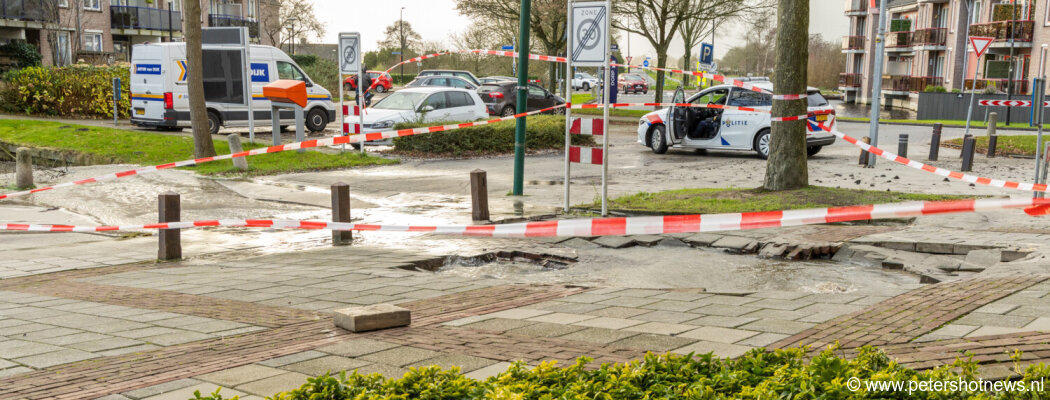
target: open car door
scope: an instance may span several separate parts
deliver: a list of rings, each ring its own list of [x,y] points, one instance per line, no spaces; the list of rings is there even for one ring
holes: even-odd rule
[[[668,117],[667,126],[670,145],[679,144],[685,135],[687,128],[687,108],[676,106],[685,102],[684,90],[680,86],[674,93],[671,102],[675,104],[670,107],[668,111]]]

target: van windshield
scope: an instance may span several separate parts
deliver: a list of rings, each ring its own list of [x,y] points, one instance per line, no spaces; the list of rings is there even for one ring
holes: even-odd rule
[[[395,92],[375,104],[372,108],[379,109],[404,110],[414,110],[416,105],[420,103],[427,95],[426,93],[402,92]]]

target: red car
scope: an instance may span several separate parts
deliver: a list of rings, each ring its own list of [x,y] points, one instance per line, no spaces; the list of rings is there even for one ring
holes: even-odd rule
[[[392,80],[390,74],[382,71],[368,71],[369,77],[373,82],[375,84],[374,89],[377,93],[383,93],[389,90],[393,87]],[[358,79],[356,75],[349,75],[344,81],[344,90],[351,92],[356,91]]]
[[[647,95],[648,87],[647,81],[642,76],[635,74],[624,74],[619,76],[618,83],[618,89],[625,94],[631,92],[636,93],[641,92]]]

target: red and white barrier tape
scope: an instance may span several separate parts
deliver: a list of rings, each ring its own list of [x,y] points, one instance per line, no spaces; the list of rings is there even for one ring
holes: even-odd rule
[[[360,224],[319,221],[285,220],[236,220],[232,219],[177,222],[140,225],[105,226],[40,225],[34,224],[0,223],[0,230],[44,232],[93,232],[214,227],[252,227],[320,230],[344,230],[398,232],[424,232],[483,237],[555,237],[629,235],[727,231],[904,217],[936,214],[965,213],[1014,208],[1043,209],[1050,205],[1050,199],[988,199],[914,202],[796,210],[718,214],[661,216],[559,220],[496,225],[457,225],[435,226]]]
[[[598,147],[569,146],[569,161],[573,163],[600,165],[603,165],[603,149]]]

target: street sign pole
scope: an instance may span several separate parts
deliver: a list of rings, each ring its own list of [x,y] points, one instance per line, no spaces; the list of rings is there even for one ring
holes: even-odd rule
[[[244,44],[244,50],[245,64],[247,76],[247,95],[248,113],[249,135],[249,142],[254,143],[255,130],[254,117],[254,87],[253,80],[254,72],[251,66],[250,49],[250,44]],[[272,133],[274,135],[280,136],[280,131]]]
[[[527,83],[530,26],[531,0],[522,0],[520,5],[519,22],[519,38],[516,46],[520,51],[517,65],[516,110],[518,114],[526,112],[528,81]],[[513,196],[523,196],[523,184],[526,131],[526,118],[516,118],[514,154]]]
[[[610,89],[615,82],[611,82],[611,67],[610,62],[611,52],[610,41],[606,40],[606,44],[604,50],[604,70],[605,74],[604,87],[603,127],[602,144],[603,149],[602,154],[602,217],[608,216],[608,204],[607,206],[608,188],[609,138],[608,129],[609,125]],[[611,25],[611,15],[607,15],[605,19],[605,33],[609,34]],[[605,5],[607,13],[611,14],[611,0],[607,0]]]
[[[357,75],[356,93],[358,101],[364,100],[363,91],[367,89],[362,87],[365,72],[361,67],[362,55],[360,47],[362,42],[361,37],[359,32],[341,32],[339,35],[338,63],[339,69],[339,92],[340,94],[338,107],[341,111],[344,100],[343,79],[343,75]],[[358,126],[363,128],[364,103],[357,103],[359,117]],[[346,121],[347,115],[344,114],[339,121],[341,127]],[[365,141],[359,142],[361,152],[365,152]],[[341,151],[345,151],[345,144],[341,147]],[[344,131],[343,135],[349,135],[349,132]]]
[[[974,70],[971,88],[971,97],[967,113],[967,121],[964,135],[969,134],[971,123],[975,99],[975,92],[977,71],[980,67],[980,61],[981,57],[990,44],[995,39],[991,37],[979,37],[971,36],[969,39],[974,50],[977,63]]]
[[[570,158],[571,136],[570,132],[572,119],[571,114],[571,107],[566,107],[565,112],[565,143],[564,166],[564,212],[568,213],[570,209],[570,171],[571,165]],[[571,82],[572,76],[572,56],[571,58],[573,35],[572,29],[573,25],[573,19],[572,2],[567,0],[566,50],[566,76],[567,84],[566,95],[567,103],[571,104],[572,98]]]
[[[1036,122],[1038,127],[1035,154],[1035,183],[1045,183],[1047,178],[1045,170],[1046,165],[1042,158],[1045,157],[1039,153],[1043,150],[1043,118],[1045,110],[1045,88],[1046,84],[1045,67],[1047,48],[1047,44],[1042,44],[1040,52],[1040,56],[1038,76],[1034,81],[1033,87],[1037,96],[1033,105],[1035,109]],[[1040,192],[1035,192],[1033,197],[1038,198],[1044,197],[1044,193]],[[1039,165],[1043,163],[1042,173]]]
[[[882,84],[883,64],[884,59],[887,5],[888,0],[882,0],[879,6],[879,17],[876,40],[876,50],[874,62],[874,70],[871,97],[872,104],[869,121],[869,135],[872,146],[877,146],[878,142],[880,108]],[[877,159],[873,153],[869,153],[867,168],[874,168]]]

